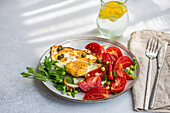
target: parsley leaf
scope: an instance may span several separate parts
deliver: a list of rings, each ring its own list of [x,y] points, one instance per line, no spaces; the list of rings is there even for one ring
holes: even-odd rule
[[[50,57],[45,56],[44,62],[41,62],[39,66],[38,64],[38,74],[33,67],[26,67],[26,68],[28,72],[26,73],[27,72],[22,72],[21,75],[25,78],[32,78],[30,79],[36,78],[40,80],[40,81],[44,81],[49,80],[53,82],[55,87],[56,87],[57,90],[62,90],[64,95],[66,91],[66,86],[64,82],[64,78],[65,79],[67,83],[73,83],[73,78],[71,78],[67,75],[66,71],[66,67],[65,64],[63,68],[62,68],[54,64],[58,63],[58,61],[56,61],[50,60]],[[75,94],[72,94],[73,97],[75,97]]]
[[[59,62],[57,61],[50,60],[50,57],[45,56],[44,62],[41,62],[40,66],[39,64],[38,67],[38,72],[40,73],[36,73],[35,69],[31,67],[27,67],[25,68],[29,71],[27,72],[29,73],[23,72],[20,74],[25,78],[36,78],[40,80],[41,81],[46,81],[47,79],[52,81],[53,83],[58,84],[56,83],[63,84],[64,84],[64,77],[66,77],[61,74],[66,71],[66,66],[65,66],[62,68],[61,68],[58,66],[54,64]]]
[[[36,73],[34,68],[30,67],[26,67],[26,68],[28,71],[28,73],[22,72],[21,75],[25,78],[35,78],[35,77],[40,80],[42,81],[46,81],[47,77],[46,79],[46,76],[42,76],[42,74],[40,74]]]

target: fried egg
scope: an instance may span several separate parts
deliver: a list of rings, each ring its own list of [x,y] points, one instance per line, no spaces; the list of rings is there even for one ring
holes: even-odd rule
[[[85,76],[85,74],[86,74],[90,71],[98,68],[102,66],[102,64],[99,64],[95,61],[97,60],[97,56],[86,50],[82,50],[76,49],[69,47],[63,47],[62,50],[57,49],[60,47],[60,48],[63,46],[59,45],[61,46],[55,46],[55,45],[51,47],[51,60],[54,60],[59,62],[55,64],[58,65],[56,66],[63,67],[65,65],[67,67],[66,70],[67,73],[75,77]],[[82,54],[86,55],[84,58],[82,55]],[[61,58],[58,57],[60,56],[63,55],[63,57]]]

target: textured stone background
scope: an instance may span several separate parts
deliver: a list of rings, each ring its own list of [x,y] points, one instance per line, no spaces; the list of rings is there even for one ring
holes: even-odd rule
[[[70,38],[81,36],[101,36],[96,29],[96,19],[100,6],[100,0],[0,0],[0,70],[0,113],[66,113],[64,112],[73,113],[120,113],[124,112],[129,113],[136,113],[133,110],[133,104],[131,90],[116,98],[102,103],[88,104],[76,103],[61,99],[48,90],[40,81],[36,80],[24,79],[20,74],[21,72],[26,71],[25,67],[29,66],[37,68],[36,67],[41,56],[50,46],[60,41]],[[129,0],[128,5],[130,20],[129,26],[122,38],[116,40],[122,43],[126,46],[130,37],[130,35],[134,30],[151,29],[161,31],[170,31],[170,20],[167,19],[170,17],[170,0],[164,0],[164,2],[160,0]]]

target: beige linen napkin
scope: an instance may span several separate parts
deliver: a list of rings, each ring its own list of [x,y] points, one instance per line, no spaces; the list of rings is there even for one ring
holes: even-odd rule
[[[170,112],[170,34],[161,32],[158,32],[150,30],[145,30],[141,31],[138,31],[131,34],[131,38],[129,44],[129,49],[136,57],[140,65],[140,72],[139,77],[135,84],[134,85],[132,90],[133,94],[134,105],[134,109],[138,111],[143,111],[145,92],[146,86],[146,82],[148,66],[148,62],[149,60],[147,56],[146,58],[145,52],[147,44],[148,41],[150,37],[158,37],[160,40],[160,45],[163,45],[165,42],[166,41],[168,42],[168,46],[166,55],[163,67],[162,68],[159,78],[158,88],[157,89],[154,107],[152,110],[150,109],[147,111],[154,112]],[[152,72],[151,81],[151,86],[153,86],[154,80],[156,75],[157,67],[156,59],[154,59],[153,62]]]

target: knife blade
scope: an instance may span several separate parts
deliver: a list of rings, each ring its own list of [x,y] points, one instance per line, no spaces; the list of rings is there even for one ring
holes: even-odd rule
[[[157,75],[155,79],[155,84],[154,82],[153,90],[151,96],[149,108],[152,109],[154,106],[154,102],[157,88],[158,82],[159,77],[160,73],[161,70],[164,62],[167,50],[168,44],[168,42],[165,42],[164,46],[161,47],[158,54],[157,61]],[[162,49],[163,52],[161,52]]]
[[[168,42],[165,42],[164,46],[160,48],[163,49],[163,53],[160,52],[158,55],[157,60],[158,64],[158,68],[160,68],[161,69],[163,65],[165,58],[166,53],[168,45]],[[162,58],[161,59],[161,57],[162,57]]]

